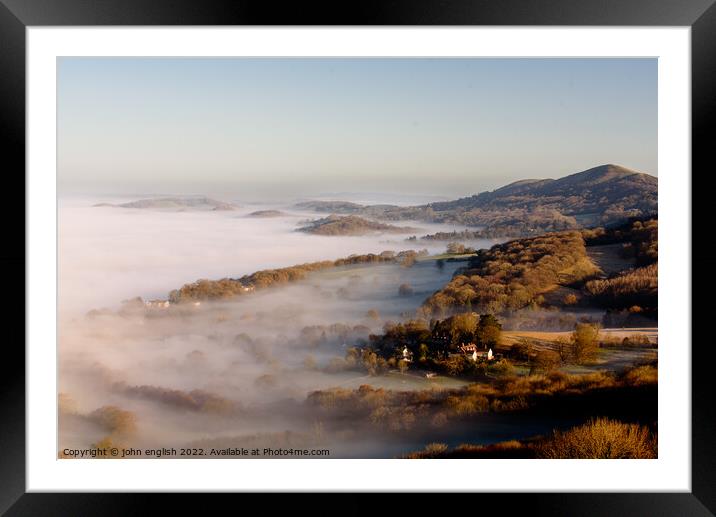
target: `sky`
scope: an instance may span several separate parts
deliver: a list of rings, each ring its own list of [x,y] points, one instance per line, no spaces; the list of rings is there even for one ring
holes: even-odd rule
[[[470,195],[525,178],[556,178],[609,162],[657,175],[657,59],[464,58],[69,58],[58,59],[58,187],[60,194],[133,195],[166,194],[222,194],[224,198],[282,200],[349,192],[456,197]]]

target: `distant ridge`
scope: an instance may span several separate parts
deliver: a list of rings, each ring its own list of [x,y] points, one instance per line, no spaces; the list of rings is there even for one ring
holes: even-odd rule
[[[260,210],[249,213],[247,217],[260,218],[269,218],[286,216],[286,213],[278,210],[270,209],[268,210]]]
[[[656,177],[617,165],[611,164],[606,164],[557,179],[538,179],[522,180],[514,182],[490,192],[486,192],[473,196],[452,201],[430,204],[429,206],[439,209],[443,207],[457,205],[484,206],[502,199],[520,196],[531,199],[546,198],[557,196],[576,196],[584,198],[592,198],[605,194],[609,194],[608,199],[601,202],[623,202],[623,198],[637,192],[645,194],[650,198],[656,195],[658,181]]]
[[[514,182],[494,190],[454,200],[409,207],[382,205],[365,206],[352,204],[339,205],[345,213],[392,221],[409,220],[459,224],[482,227],[480,235],[490,237],[531,235],[536,232],[555,231],[617,222],[633,217],[653,215],[658,211],[658,181],[656,177],[615,164],[604,164],[557,179],[526,179]],[[305,208],[321,211],[336,211],[336,202],[316,202],[303,204]]]
[[[180,211],[189,209],[196,210],[212,210],[216,211],[233,210],[240,207],[231,203],[219,201],[206,197],[166,197],[164,198],[155,198],[145,199],[119,204],[102,203],[94,205],[96,207],[114,207],[140,209],[151,209],[174,210]]]

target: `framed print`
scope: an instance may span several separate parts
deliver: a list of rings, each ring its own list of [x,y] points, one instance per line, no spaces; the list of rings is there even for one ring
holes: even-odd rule
[[[692,278],[692,170],[705,166],[707,122],[713,111],[715,8],[708,2],[621,2],[611,10],[585,3],[536,3],[533,9],[483,3],[364,4],[350,16],[318,5],[275,13],[256,3],[158,4],[5,2],[2,8],[2,97],[10,178],[20,178],[8,192],[25,192],[25,209],[6,204],[8,222],[25,213],[25,234],[14,224],[2,258],[9,271],[24,270],[25,305],[8,296],[8,372],[3,381],[3,487],[0,502],[9,515],[131,511],[140,503],[126,492],[458,492],[505,499],[527,512],[610,514],[618,507],[639,514],[709,515],[715,510],[711,352],[693,335]],[[9,294],[20,290],[20,274],[9,274]]]

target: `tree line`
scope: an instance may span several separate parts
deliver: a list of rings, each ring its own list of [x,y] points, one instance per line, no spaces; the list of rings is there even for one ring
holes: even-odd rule
[[[185,302],[201,300],[218,300],[227,299],[246,294],[256,289],[262,289],[276,285],[288,283],[304,279],[310,273],[336,267],[365,264],[384,263],[404,263],[408,261],[414,261],[419,252],[410,250],[396,254],[391,251],[386,251],[380,254],[373,254],[353,255],[333,261],[329,260],[302,264],[284,268],[260,270],[254,273],[237,278],[225,278],[217,280],[200,279],[195,282],[186,284],[179,289],[173,290],[169,293],[169,301],[176,304]]]

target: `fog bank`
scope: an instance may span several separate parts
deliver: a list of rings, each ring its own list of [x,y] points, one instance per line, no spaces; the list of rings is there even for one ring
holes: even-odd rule
[[[322,214],[301,212],[274,205],[246,205],[235,211],[164,211],[91,206],[98,201],[92,198],[60,200],[58,217],[59,237],[59,294],[61,315],[76,315],[98,307],[116,307],[121,300],[137,296],[147,299],[166,298],[169,291],[200,278],[217,279],[227,277],[238,277],[260,270],[322,260],[332,260],[354,254],[378,253],[384,250],[427,249],[437,253],[445,249],[445,243],[405,242],[405,236],[375,235],[359,237],[319,236],[296,232],[297,224],[307,219],[319,218]],[[403,222],[425,230],[423,234],[461,229],[457,226]],[[284,217],[266,218],[245,217],[254,210],[277,208],[288,214]]]

